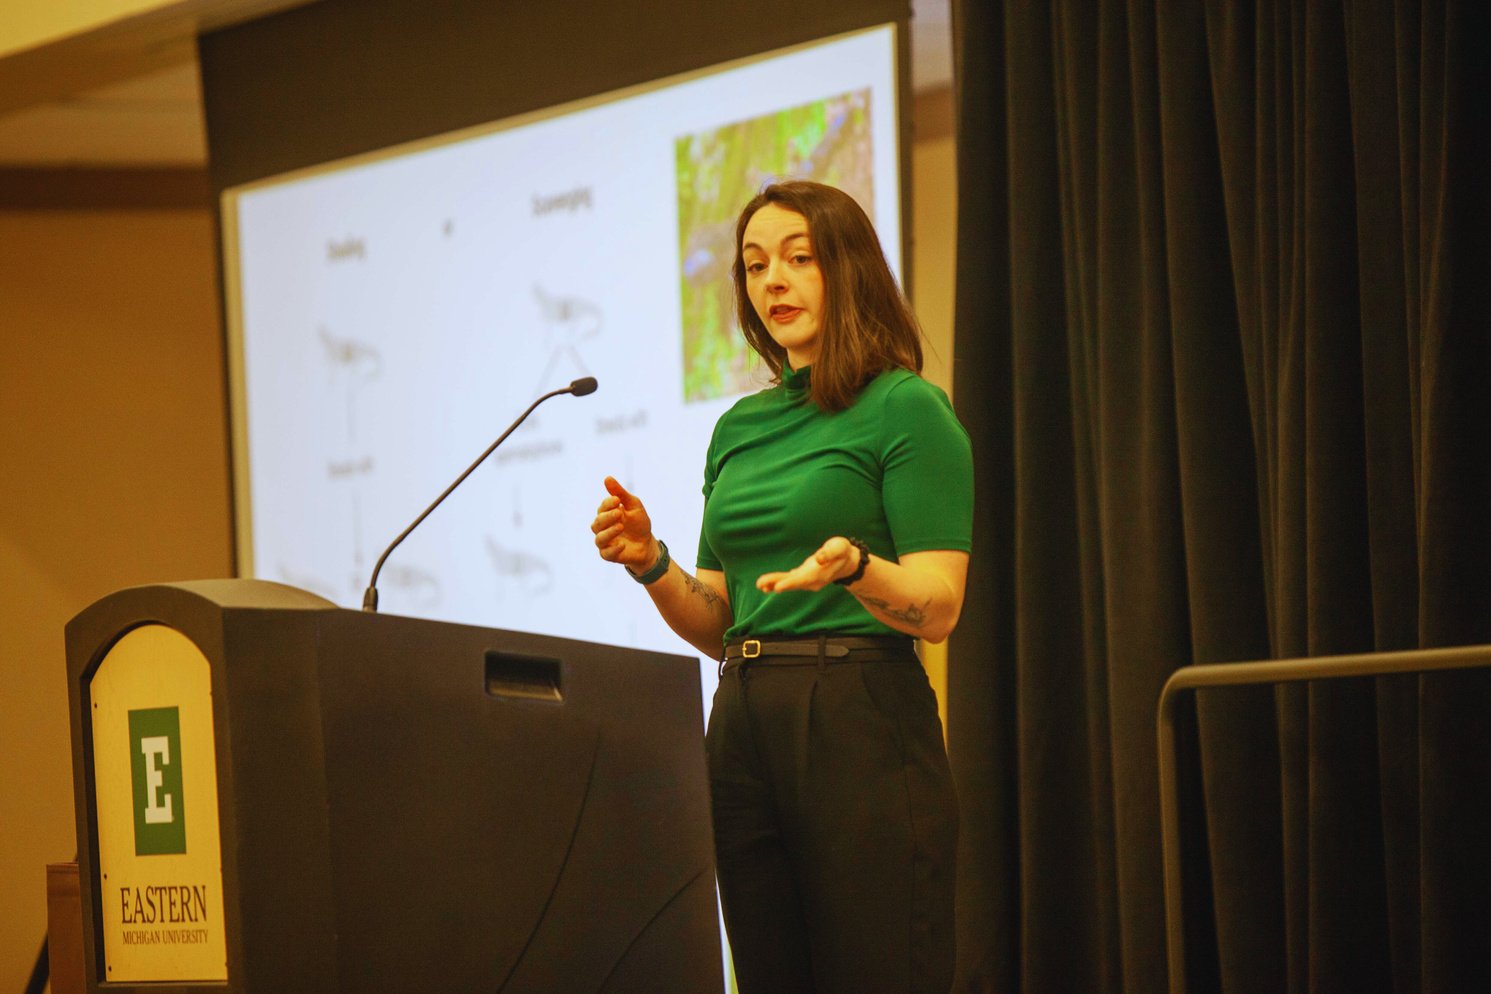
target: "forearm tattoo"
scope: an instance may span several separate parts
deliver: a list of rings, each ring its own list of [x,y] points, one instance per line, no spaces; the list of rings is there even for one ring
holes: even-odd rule
[[[689,589],[706,600],[711,607],[721,603],[722,599],[716,590],[686,572],[682,573]]]
[[[931,603],[931,597],[919,607],[913,603],[903,608],[893,608],[888,601],[851,591],[863,603],[877,610],[886,617],[893,618],[915,628],[923,627],[928,621],[926,609]]]

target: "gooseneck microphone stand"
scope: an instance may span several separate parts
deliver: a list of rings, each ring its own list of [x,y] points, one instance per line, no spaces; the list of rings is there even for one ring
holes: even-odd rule
[[[376,612],[378,607],[377,578],[388,555],[463,482],[542,402],[562,394],[571,394],[577,397],[588,395],[598,389],[595,377],[584,377],[573,381],[567,387],[549,392],[535,400],[513,423],[503,434],[499,437],[458,477],[406,528],[393,541],[377,560],[364,595],[362,609],[367,612]]]

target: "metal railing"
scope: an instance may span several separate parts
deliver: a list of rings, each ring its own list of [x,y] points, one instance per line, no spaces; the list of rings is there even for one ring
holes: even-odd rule
[[[1158,710],[1158,738],[1167,954],[1170,994],[1186,994],[1185,929],[1180,828],[1180,808],[1176,748],[1176,719],[1180,702],[1198,689],[1288,683],[1349,677],[1371,677],[1491,667],[1491,646],[1478,646],[1235,663],[1191,665],[1177,670],[1167,681],[1160,696]]]

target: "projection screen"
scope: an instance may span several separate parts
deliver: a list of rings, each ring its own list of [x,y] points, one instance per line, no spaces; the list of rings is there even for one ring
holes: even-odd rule
[[[686,567],[692,566],[702,508],[702,460],[715,419],[744,393],[762,388],[766,379],[737,332],[729,284],[736,214],[763,183],[778,177],[812,178],[844,187],[867,209],[898,272],[901,240],[896,27],[885,25],[450,135],[227,190],[222,203],[234,444],[237,555],[241,574],[290,583],[348,606],[358,606],[379,552],[537,396],[585,375],[599,379],[595,395],[548,401],[390,557],[379,580],[381,611],[686,653],[623,570],[598,560],[588,527],[610,473],[645,500],[657,533]],[[714,663],[701,660],[706,701],[714,687]]]

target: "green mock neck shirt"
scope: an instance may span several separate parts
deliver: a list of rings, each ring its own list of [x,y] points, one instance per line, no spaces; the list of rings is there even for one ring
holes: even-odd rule
[[[717,422],[707,456],[704,487],[705,507],[696,567],[724,572],[735,622],[724,637],[897,634],[876,619],[842,586],[764,595],[754,584],[762,573],[794,569],[833,535],[861,538],[875,555],[895,562],[904,553],[937,550],[971,551],[973,476],[970,442],[943,391],[905,368],[886,371],[870,382],[846,411],[826,412],[812,402],[808,388],[812,368],[784,370],[781,384],[741,399]]]

